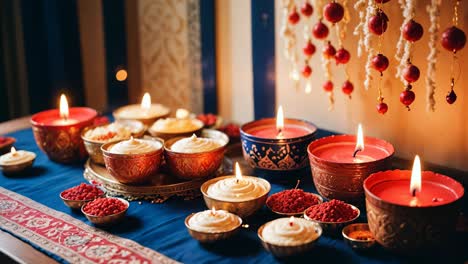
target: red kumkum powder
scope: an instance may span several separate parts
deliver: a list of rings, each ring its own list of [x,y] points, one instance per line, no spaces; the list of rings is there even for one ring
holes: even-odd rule
[[[125,210],[127,207],[123,202],[118,199],[114,198],[99,198],[95,200],[86,204],[83,209],[84,212],[90,215],[97,216],[106,216],[116,214],[121,212]]]
[[[103,195],[104,193],[102,190],[92,185],[84,184],[86,183],[81,183],[81,184],[72,188],[68,189],[63,192],[62,193],[62,197],[69,200],[91,200],[99,197]]]
[[[312,193],[305,192],[301,189],[290,189],[292,190],[287,190],[276,193],[270,196],[266,202],[268,207],[272,210],[276,212],[285,213],[301,213],[305,210],[311,206],[316,205],[320,202],[318,198]]]
[[[313,206],[307,209],[305,213],[310,218],[317,221],[326,222],[343,222],[348,221],[356,217],[358,213],[357,211],[353,209],[350,205],[343,202],[339,200],[331,200],[331,201]]]

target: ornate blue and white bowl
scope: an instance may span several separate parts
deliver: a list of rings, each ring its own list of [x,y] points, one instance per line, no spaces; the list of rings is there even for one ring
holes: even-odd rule
[[[273,137],[269,138],[256,136],[255,131],[263,130],[261,128],[270,128],[276,126],[276,118],[266,118],[247,123],[242,126],[240,130],[240,134],[244,159],[247,161],[250,166],[254,168],[278,171],[285,171],[301,169],[309,165],[307,147],[310,142],[315,139],[317,128],[315,125],[307,121],[296,119],[291,119],[287,118],[284,120],[285,130],[289,127],[297,127],[304,131],[303,135],[295,137]]]

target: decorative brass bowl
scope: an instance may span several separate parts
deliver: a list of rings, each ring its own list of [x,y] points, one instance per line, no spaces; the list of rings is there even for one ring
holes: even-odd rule
[[[278,245],[270,243],[264,240],[262,233],[264,228],[268,223],[265,223],[258,229],[257,234],[261,241],[263,247],[272,254],[277,257],[284,257],[302,254],[312,249],[321,236],[323,231],[320,225],[316,225],[316,231],[318,232],[318,236],[316,239],[304,244],[288,246],[282,245]]]
[[[384,158],[372,161],[357,163],[341,163],[325,160],[314,154],[316,150],[320,150],[324,145],[345,142],[352,144],[356,143],[356,137],[351,135],[339,135],[337,136],[331,136],[318,139],[309,144],[307,149],[310,163],[313,181],[316,188],[320,195],[328,199],[335,199],[358,204],[363,204],[364,198],[363,181],[371,174],[378,171],[384,170],[390,166],[391,159],[394,153],[394,147],[386,141],[370,137],[365,137],[366,144],[371,144],[381,149],[388,155]]]
[[[222,176],[206,181],[200,188],[204,198],[204,200],[208,208],[212,208],[221,209],[230,212],[239,216],[243,218],[247,217],[253,214],[261,208],[265,203],[269,193],[271,189],[270,183],[264,179],[255,177],[265,186],[266,192],[260,196],[253,199],[248,200],[244,201],[225,201],[217,199],[208,195],[207,191],[209,186],[216,182],[228,178],[235,176]],[[253,177],[251,176],[242,176],[245,177]]]
[[[123,140],[104,144],[101,148],[102,150],[106,168],[113,177],[121,183],[126,184],[139,184],[150,181],[148,180],[157,173],[160,167],[163,155],[163,150],[164,140],[156,138],[146,139],[147,140],[153,140],[158,142],[161,144],[161,148],[150,152],[139,154],[117,154],[109,152],[109,148]]]
[[[350,233],[356,231],[370,231],[369,226],[367,223],[354,223],[356,224],[351,224],[344,227],[342,231],[342,235],[345,241],[352,249],[359,250],[364,250],[368,249],[372,247],[376,244],[376,241],[374,237],[368,240],[362,240],[353,238],[349,236]]]
[[[269,200],[274,194],[272,195],[270,195],[266,201],[266,206],[274,213],[281,216],[301,216],[304,214],[305,210],[301,212],[293,213],[284,213],[276,211],[273,210],[269,205]],[[319,201],[318,204],[323,203],[323,199],[321,196],[314,193],[308,193],[314,195],[318,200]]]
[[[80,209],[83,205],[96,199],[99,198],[105,197],[106,195],[105,191],[102,192],[104,193],[100,196],[92,199],[86,200],[71,200],[63,197],[63,193],[67,190],[65,190],[60,193],[60,198],[61,198],[65,205],[73,209]]]
[[[23,162],[17,164],[7,165],[0,165],[0,167],[2,171],[5,175],[14,175],[22,172],[26,170],[31,168],[36,158],[36,154],[34,152],[34,158],[31,159],[31,160]]]
[[[118,213],[110,215],[104,216],[99,216],[91,215],[87,213],[84,211],[84,206],[85,208],[86,204],[82,205],[81,210],[81,211],[86,217],[89,221],[96,225],[101,225],[101,226],[114,224],[122,220],[125,216],[130,204],[127,200],[120,198],[114,198],[112,199],[117,199],[124,203],[126,205],[126,209]]]
[[[195,230],[190,227],[189,222],[190,218],[196,213],[193,213],[186,217],[185,221],[185,225],[190,235],[195,239],[202,243],[212,243],[217,241],[224,240],[231,238],[233,236],[239,231],[242,224],[242,220],[240,217],[236,216],[237,217],[239,221],[239,225],[234,228],[235,229],[225,231],[217,232],[204,232]]]
[[[172,174],[180,178],[190,180],[204,178],[212,175],[219,167],[222,163],[229,139],[227,135],[217,130],[206,129],[202,131],[201,137],[215,139],[223,144],[219,147],[208,152],[190,153],[181,153],[171,150],[172,145],[177,141],[183,138],[180,137],[173,138],[165,142],[164,146],[165,152],[165,159],[167,167]]]
[[[134,107],[140,107],[140,104],[132,104],[130,105],[124,106],[117,109],[113,112],[113,117],[117,120],[136,120],[142,122],[147,128],[151,126],[154,122],[161,118],[165,118],[169,116],[170,114],[170,109],[162,105],[159,105],[166,109],[160,113],[146,116],[147,117],[132,118],[126,117],[121,114],[121,112],[126,110],[127,108]]]
[[[191,119],[196,125],[197,128],[191,130],[179,132],[165,132],[159,131],[152,129],[152,125],[151,127],[149,127],[148,131],[152,136],[161,138],[165,140],[167,140],[178,137],[189,137],[195,134],[198,136],[200,136],[204,127],[204,123],[201,121],[197,119]]]
[[[318,224],[322,227],[324,233],[331,236],[337,236],[341,233],[343,228],[349,224],[353,223],[357,219],[359,218],[360,214],[360,210],[356,207],[350,204],[347,205],[350,205],[353,209],[353,210],[357,211],[357,215],[354,218],[347,221],[339,222],[324,222],[312,219],[307,215],[307,209],[304,213],[304,218],[307,220],[314,222]]]
[[[93,109],[85,107],[73,107],[69,109],[71,117],[78,115],[86,116],[83,120],[76,123],[61,125],[48,124],[46,121],[52,119],[59,119],[59,114],[58,109],[49,110],[34,114],[31,118],[32,129],[36,143],[38,146],[51,160],[62,163],[70,163],[83,160],[88,155],[85,149],[81,135],[82,129],[93,124],[94,120],[97,116],[97,112]]]
[[[104,126],[108,126],[110,124],[104,124],[106,125],[91,126],[84,129],[81,134],[81,137],[83,140],[85,148],[93,162],[104,165],[104,160],[101,148],[105,143],[113,142],[114,140],[103,142],[91,140],[86,138],[85,135],[88,131],[95,128]],[[139,121],[135,120],[120,120],[115,122],[124,124],[126,126],[132,127],[136,132],[131,134],[134,138],[138,138],[142,137],[145,132],[145,128],[144,124]]]

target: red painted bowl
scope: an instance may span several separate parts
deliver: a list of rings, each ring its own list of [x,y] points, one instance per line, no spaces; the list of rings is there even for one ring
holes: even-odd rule
[[[58,109],[48,110],[33,115],[31,119],[32,128],[36,143],[42,151],[46,153],[51,160],[62,163],[69,163],[84,159],[87,155],[81,136],[81,132],[85,127],[93,125],[93,121],[97,116],[97,112],[93,109],[85,107],[74,107],[69,109],[69,120],[75,120],[68,123],[59,123],[58,120],[61,120]]]

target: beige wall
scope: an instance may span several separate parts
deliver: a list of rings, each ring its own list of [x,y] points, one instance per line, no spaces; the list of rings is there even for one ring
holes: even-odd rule
[[[312,61],[313,73],[313,92],[306,96],[302,91],[296,92],[292,84],[287,77],[287,64],[282,52],[283,44],[280,37],[281,0],[276,0],[276,56],[277,104],[283,104],[287,116],[310,120],[322,128],[343,133],[354,133],[358,123],[363,123],[365,134],[385,139],[394,144],[399,157],[411,158],[419,153],[424,161],[435,163],[468,171],[468,132],[468,124],[464,115],[468,113],[468,90],[468,77],[462,74],[456,86],[458,101],[453,105],[448,105],[445,101],[445,96],[449,88],[449,69],[451,56],[443,49],[440,54],[437,65],[436,113],[426,112],[424,76],[426,72],[427,40],[427,34],[417,43],[413,61],[422,70],[421,79],[415,84],[416,100],[412,105],[412,109],[409,113],[399,101],[399,94],[403,89],[402,83],[394,77],[396,61],[393,56],[402,18],[397,3],[390,2],[385,8],[390,20],[389,29],[385,34],[384,52],[391,60],[391,66],[385,74],[384,93],[389,110],[384,116],[378,114],[375,110],[377,91],[374,87],[367,91],[363,89],[364,68],[365,60],[356,58],[356,44],[357,38],[351,34],[358,16],[351,10],[352,19],[348,31],[348,38],[344,44],[352,53],[352,59],[349,66],[351,79],[355,86],[352,101],[343,95],[340,88],[335,89],[336,106],[333,112],[327,111],[327,97],[320,86],[325,79],[321,68],[319,55],[322,45],[315,41],[317,52]],[[250,0],[229,1],[217,0],[217,36],[218,54],[218,76],[221,104],[221,114],[234,120],[244,122],[253,119],[251,56]],[[429,19],[424,6],[430,1],[419,1],[417,19],[427,31]],[[444,6],[442,10],[441,29],[445,28],[450,22],[452,9]],[[342,69],[337,69],[333,66],[335,84],[340,86],[344,79]],[[468,20],[468,10],[464,10],[465,15],[460,22],[465,31]],[[468,61],[466,48],[458,54],[461,62]],[[468,66],[462,65],[465,73]]]

